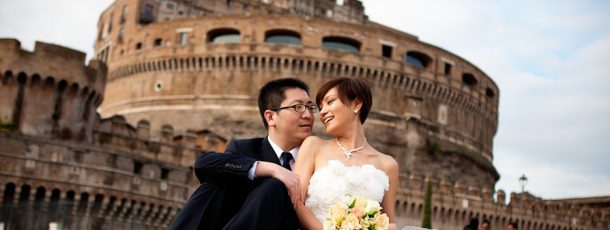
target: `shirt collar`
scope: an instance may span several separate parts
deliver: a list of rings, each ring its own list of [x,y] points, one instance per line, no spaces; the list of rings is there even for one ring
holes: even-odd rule
[[[284,151],[276,144],[275,144],[271,138],[271,137],[268,136],[267,138],[277,157],[280,159],[281,155]],[[292,154],[294,160],[295,159],[296,159],[300,146],[298,146],[288,151],[289,152]]]

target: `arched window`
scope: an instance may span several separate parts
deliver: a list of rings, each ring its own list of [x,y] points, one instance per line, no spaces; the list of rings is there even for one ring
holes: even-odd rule
[[[406,53],[405,58],[407,63],[412,65],[416,67],[424,69],[427,68],[430,63],[432,59],[427,55],[423,53],[415,51],[410,51]]]
[[[5,204],[10,203],[12,203],[15,195],[15,187],[16,187],[14,183],[9,183],[7,184],[6,185],[4,191],[3,201]]]
[[[298,33],[293,31],[287,30],[271,30],[266,32],[265,33],[265,43],[276,44],[301,45],[302,41],[301,40],[301,35]]]
[[[469,73],[465,73],[462,75],[462,79],[463,83],[464,83],[469,86],[475,86],[478,82],[478,81],[475,76]]]
[[[225,43],[239,43],[240,41],[240,33],[238,30],[229,28],[219,28],[221,29],[217,29],[209,31],[207,35],[208,41],[210,43],[218,44]]]
[[[330,36],[331,37],[324,37],[323,40],[322,44],[322,48],[326,49],[344,51],[356,53],[360,52],[361,43],[358,41],[350,38]]]

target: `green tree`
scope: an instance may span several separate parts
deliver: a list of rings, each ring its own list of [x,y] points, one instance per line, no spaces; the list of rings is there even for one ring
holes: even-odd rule
[[[427,182],[426,185],[425,201],[424,210],[424,214],[422,222],[422,227],[425,228],[431,229],[432,227],[431,218],[432,210],[431,205],[432,207],[431,201],[432,191],[432,187],[430,182]]]

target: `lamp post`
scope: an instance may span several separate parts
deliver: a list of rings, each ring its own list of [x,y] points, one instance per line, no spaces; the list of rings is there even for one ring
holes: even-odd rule
[[[524,209],[523,209],[524,191],[524,187],[527,185],[528,179],[523,173],[522,175],[519,179],[519,183],[520,183],[522,189],[521,192],[520,211],[520,217],[521,221],[519,222],[524,223],[523,216]],[[520,224],[519,227],[523,229],[524,229],[522,225],[523,224]]]

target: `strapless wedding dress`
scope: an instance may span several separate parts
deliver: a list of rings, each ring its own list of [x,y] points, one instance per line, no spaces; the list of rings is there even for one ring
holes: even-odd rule
[[[346,194],[365,197],[377,201],[381,204],[385,191],[389,190],[389,179],[385,172],[374,167],[373,165],[367,164],[360,166],[347,166],[337,160],[329,160],[327,166],[314,172],[310,180],[305,205],[316,217],[322,224],[327,217],[329,207],[338,202],[341,197]]]

